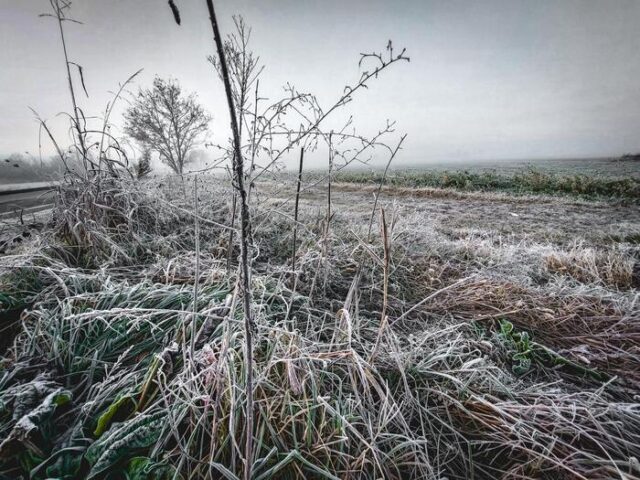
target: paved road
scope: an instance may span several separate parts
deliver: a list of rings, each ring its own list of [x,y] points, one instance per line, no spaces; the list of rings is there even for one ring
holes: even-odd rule
[[[32,183],[34,184],[14,185],[0,185],[0,216],[4,217],[16,215],[19,215],[21,211],[33,211],[39,208],[45,208],[52,203],[53,195],[51,191],[46,189],[51,184],[41,183]]]

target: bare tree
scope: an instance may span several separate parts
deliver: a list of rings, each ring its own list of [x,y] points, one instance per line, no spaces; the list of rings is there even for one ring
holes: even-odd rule
[[[380,147],[390,150],[383,138],[394,132],[395,122],[389,122],[373,136],[363,135],[355,130],[352,116],[343,124],[326,125],[333,113],[346,107],[358,92],[368,88],[368,84],[393,64],[402,61],[409,61],[403,48],[400,52],[394,51],[393,45],[389,40],[384,53],[362,53],[358,66],[364,69],[357,81],[345,86],[335,102],[325,107],[314,94],[301,91],[288,83],[284,86],[285,95],[272,103],[259,93],[260,79],[263,69],[259,57],[250,49],[251,30],[240,17],[234,17],[235,31],[224,41],[223,46],[227,60],[231,92],[238,120],[241,151],[247,161],[246,173],[249,199],[255,181],[261,177],[279,170],[282,166],[282,162],[295,148],[303,148],[308,152],[314,151],[321,145],[329,146],[329,133],[332,132],[333,143],[331,147],[334,171],[338,172],[352,163],[368,163],[375,150]],[[220,144],[212,145],[223,151],[223,158],[233,161],[234,149]],[[213,55],[209,59],[221,76],[219,59]]]
[[[177,174],[182,175],[186,164],[189,160],[189,154],[199,141],[208,128],[211,118],[198,103],[195,94],[184,96],[181,88],[177,81],[172,79],[166,80],[156,76],[151,89],[140,89],[137,95],[129,108],[125,113],[125,132],[145,147],[157,152],[163,162],[167,165]]]

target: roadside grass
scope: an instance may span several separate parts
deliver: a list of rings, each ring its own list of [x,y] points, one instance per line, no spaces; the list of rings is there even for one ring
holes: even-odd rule
[[[489,268],[490,247],[434,236],[428,249],[419,252],[390,206],[388,212],[391,249],[386,276],[379,220],[374,219],[373,236],[367,237],[368,216],[336,211],[327,229],[325,216],[312,204],[302,204],[299,220],[296,272],[291,271],[293,224],[274,200],[254,204],[252,299],[254,317],[255,441],[254,479],[351,478],[640,478],[640,420],[638,363],[640,339],[639,310],[622,290],[628,277],[620,261],[587,263],[594,275],[577,278],[588,289],[564,291],[550,280],[571,273],[551,268],[546,288],[521,284]],[[64,196],[52,227],[0,261],[1,292],[19,300],[22,309],[18,333],[0,364],[0,474],[9,478],[205,479],[242,477],[246,370],[242,308],[238,306],[237,267],[227,268],[230,190],[211,180],[200,187],[201,234],[197,256],[192,186],[173,180],[157,184],[114,183],[103,193],[116,211],[105,214],[91,186],[76,187],[72,196]],[[135,223],[121,212],[149,212]],[[593,292],[595,288],[611,288],[608,299]],[[384,302],[388,326],[379,330]],[[577,258],[590,258],[583,250],[575,251]]]
[[[428,187],[458,190],[468,192],[489,192],[493,191],[517,194],[569,195],[589,199],[600,199],[607,198],[632,201],[640,201],[640,180],[632,177],[621,179],[579,174],[560,174],[544,172],[532,169],[509,175],[490,172],[449,171],[398,171],[386,176],[385,183],[390,186],[416,188]],[[382,172],[341,172],[336,177],[336,181],[348,183],[365,184],[379,184],[383,178]]]

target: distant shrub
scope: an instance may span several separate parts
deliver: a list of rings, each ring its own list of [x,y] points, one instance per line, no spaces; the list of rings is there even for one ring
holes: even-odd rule
[[[134,172],[136,179],[141,179],[147,176],[151,173],[152,169],[151,164],[151,149],[145,149],[142,154],[140,159],[135,165]]]

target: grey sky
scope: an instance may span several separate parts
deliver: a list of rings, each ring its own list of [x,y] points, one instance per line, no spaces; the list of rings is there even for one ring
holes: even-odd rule
[[[265,95],[275,99],[286,80],[330,103],[345,85],[358,77],[357,61],[360,52],[383,49],[390,37],[397,47],[406,47],[412,63],[399,65],[371,85],[350,107],[359,127],[370,132],[390,118],[398,121],[398,133],[409,133],[402,159],[406,162],[481,159],[598,156],[640,151],[640,0],[485,0],[481,1],[429,0],[382,1],[378,0],[220,0],[216,3],[223,30],[229,32],[231,14],[242,14],[253,29],[253,46],[267,66],[262,82]],[[178,78],[186,90],[196,91],[203,104],[214,115],[213,134],[228,135],[222,88],[205,58],[213,49],[204,0],[175,0],[182,12],[183,25],[175,26],[165,0],[75,0],[72,15],[86,24],[67,26],[70,58],[84,66],[90,97],[80,100],[85,113],[100,114],[117,85],[140,67],[145,69],[137,84],[148,85],[155,74]],[[66,138],[62,121],[54,118],[59,111],[69,110],[62,56],[54,22],[36,15],[47,10],[48,0],[0,0],[0,152],[37,151],[37,127],[28,105],[53,122],[58,135]]]

